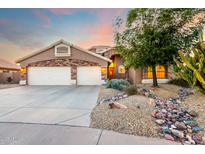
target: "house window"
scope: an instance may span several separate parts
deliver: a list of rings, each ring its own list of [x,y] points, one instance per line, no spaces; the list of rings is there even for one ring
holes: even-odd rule
[[[157,65],[156,68],[156,74],[158,79],[163,79],[168,78],[168,67],[167,66]],[[148,67],[144,69],[143,72],[143,78],[146,79],[152,79],[153,78],[152,69],[151,67]]]
[[[70,46],[64,45],[65,44],[61,44],[57,46],[55,46],[55,56],[59,57],[70,56]]]
[[[119,65],[121,66],[118,66],[118,73],[124,74],[125,72],[125,67],[123,65]]]

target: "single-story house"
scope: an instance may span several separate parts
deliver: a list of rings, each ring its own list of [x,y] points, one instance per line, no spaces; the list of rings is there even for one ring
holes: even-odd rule
[[[95,46],[88,49],[91,51],[112,60],[112,63],[109,63],[109,65],[107,69],[108,70],[107,77],[109,79],[116,79],[114,78],[121,79],[128,79],[131,83],[135,84],[146,83],[151,83],[153,82],[152,77],[152,69],[151,67],[140,69],[141,68],[136,69],[132,68],[126,69],[123,65],[123,60],[120,55],[114,47],[104,46]],[[169,81],[172,77],[171,68],[171,66],[158,66],[160,65],[156,66],[156,71],[159,84],[160,83],[165,83]]]
[[[2,59],[0,59],[0,83],[18,83],[20,80],[20,76],[19,71],[20,73],[20,66],[17,65],[6,60]]]
[[[20,64],[21,68],[21,84],[36,85],[99,85],[103,83],[106,79],[127,79],[134,84],[145,83],[152,83],[152,75],[151,68],[137,69],[132,68],[126,69],[123,65],[123,60],[117,52],[115,48],[107,46],[94,46],[87,50],[81,48],[64,40],[60,40],[45,48],[35,52],[29,55],[19,59],[16,62]],[[170,72],[170,68],[167,66],[157,66],[157,75],[159,83],[167,82],[171,77]]]
[[[103,81],[107,79],[107,67],[111,60],[98,54],[92,52],[81,48],[64,40],[60,40],[45,48],[17,60],[16,63],[19,63],[21,67],[21,84],[36,85],[95,85],[99,85],[103,83]]]

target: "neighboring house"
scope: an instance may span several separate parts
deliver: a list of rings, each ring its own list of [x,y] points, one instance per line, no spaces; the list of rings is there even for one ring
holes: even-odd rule
[[[111,60],[107,58],[87,50],[81,48],[68,42],[63,40],[59,40],[45,48],[17,60],[16,62],[20,64],[21,68],[21,84],[36,85],[73,85],[71,84],[78,85],[98,85],[102,84],[105,79],[107,79],[107,67]]]
[[[116,49],[113,46],[111,49],[111,47],[107,49],[105,49],[99,53],[101,55],[112,60],[112,63],[110,63],[107,69],[108,71],[108,75],[107,73],[108,79],[118,78],[116,79],[127,79],[133,83],[133,84],[146,83],[152,83],[152,71],[151,67],[146,68],[142,69],[138,69],[130,68],[126,70],[124,66],[123,65],[123,60],[120,56]],[[156,67],[158,82],[160,83],[164,83],[168,82],[171,77],[171,71],[170,67],[166,66],[158,66]],[[92,47],[90,50],[91,51],[97,53]]]
[[[19,83],[20,79],[20,75],[19,70],[20,72],[20,66],[19,66],[8,61],[3,59],[0,59],[0,83]]]

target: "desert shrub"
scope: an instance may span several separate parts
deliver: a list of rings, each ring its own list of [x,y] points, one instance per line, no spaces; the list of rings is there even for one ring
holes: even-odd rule
[[[173,84],[179,86],[188,88],[189,87],[189,83],[187,81],[180,78],[176,78],[178,79],[173,79],[168,82],[169,84]]]
[[[137,87],[133,85],[130,85],[126,87],[125,86],[124,91],[129,95],[134,95],[138,93],[137,88]]]
[[[8,77],[7,80],[7,82],[10,82],[8,83],[12,82],[12,78],[10,77]]]
[[[130,85],[130,84],[127,80],[119,79],[112,79],[108,81],[106,85],[107,88],[111,88],[119,90],[123,90],[125,87]]]

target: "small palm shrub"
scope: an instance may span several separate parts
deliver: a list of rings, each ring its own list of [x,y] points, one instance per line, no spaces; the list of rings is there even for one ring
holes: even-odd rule
[[[168,82],[170,84],[172,84],[183,87],[188,88],[189,86],[188,82],[186,80],[179,78],[175,79],[173,79]]]
[[[134,95],[138,93],[137,88],[136,86],[132,85],[125,87],[124,90],[128,95]]]
[[[119,79],[112,79],[108,81],[106,85],[107,88],[111,88],[119,90],[122,90],[126,87],[130,85],[130,84],[127,80]]]

